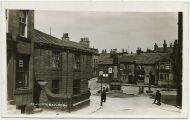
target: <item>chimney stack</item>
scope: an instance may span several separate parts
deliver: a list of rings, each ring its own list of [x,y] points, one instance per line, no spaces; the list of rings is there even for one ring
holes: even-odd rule
[[[139,55],[140,55],[141,52],[141,48],[137,48],[136,52],[138,56]]]
[[[171,49],[173,46],[171,42],[170,45]]]
[[[164,40],[163,49],[164,52],[167,52],[167,47],[166,40]]]
[[[154,46],[154,50],[155,52],[158,48],[158,46],[156,42]]]
[[[126,52],[125,51],[123,47],[122,49],[122,53]]]
[[[88,47],[89,49],[90,45],[90,42],[88,37],[82,37],[84,38],[80,38],[80,43],[86,47]]]
[[[63,33],[62,40],[69,41],[69,37],[68,33]]]

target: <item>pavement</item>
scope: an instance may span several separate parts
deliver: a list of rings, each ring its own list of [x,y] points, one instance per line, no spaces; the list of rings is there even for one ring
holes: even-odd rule
[[[69,113],[64,111],[56,110],[49,110],[43,109],[43,111],[39,113],[31,114],[27,115],[23,114],[20,114],[19,116],[28,117],[43,117],[47,118],[56,117],[77,117],[81,118],[85,117],[94,118],[100,118],[104,117],[109,118],[180,118],[185,116],[182,113],[181,109],[177,108],[177,107],[161,103],[163,104],[160,106],[153,104],[153,99],[152,99],[145,95],[141,95],[132,97],[121,98],[117,97],[107,97],[106,103],[103,103],[103,106],[100,106],[100,96],[94,95],[90,97],[90,105],[86,107],[76,111]],[[18,116],[18,114],[13,113],[16,110],[12,110],[13,111],[12,116]],[[9,114],[11,114],[11,110],[8,111]]]

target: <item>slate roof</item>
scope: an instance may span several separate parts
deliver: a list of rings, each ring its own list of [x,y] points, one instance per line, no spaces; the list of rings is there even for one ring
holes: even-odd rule
[[[164,50],[164,48],[163,47],[159,47],[155,50],[153,51],[158,52],[163,52]],[[173,47],[167,47],[167,51],[168,53],[172,53],[173,51]]]
[[[170,54],[168,53],[140,53],[139,55],[135,53],[136,54],[131,54],[125,55],[119,58],[119,62],[127,62],[132,63],[130,62],[136,61],[137,64],[154,64],[156,62],[165,58],[167,59],[167,58],[169,59],[170,58]]]
[[[100,54],[98,58],[98,63],[99,65],[104,64],[105,65],[109,65],[113,64],[113,58],[110,57],[110,53],[103,53],[105,54]]]
[[[85,52],[89,52],[94,54],[98,54],[96,50],[91,48],[89,48],[79,43],[72,41],[68,41],[62,40],[58,38],[52,36],[42,32],[38,30],[34,29],[34,39],[35,43],[37,43],[43,45],[52,45],[57,46],[61,48],[75,49],[80,50]]]

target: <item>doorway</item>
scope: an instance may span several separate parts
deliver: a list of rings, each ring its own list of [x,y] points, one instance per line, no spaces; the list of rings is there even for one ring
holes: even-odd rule
[[[17,55],[16,64],[16,83],[15,81],[16,89],[20,88],[25,89],[27,89],[29,86],[29,60],[30,56],[29,55],[19,54]]]

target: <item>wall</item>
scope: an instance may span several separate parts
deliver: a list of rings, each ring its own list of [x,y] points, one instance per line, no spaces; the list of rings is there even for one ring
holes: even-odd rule
[[[9,59],[7,59],[7,78],[8,100],[12,100],[17,98],[15,97],[14,99],[13,95],[16,91],[17,92],[15,89],[16,73],[16,58],[17,54],[25,54],[30,55],[29,64],[29,88],[27,89],[32,89],[33,83],[33,39],[32,34],[34,27],[34,11],[28,11],[28,24],[27,28],[28,34],[27,38],[20,39],[18,36],[19,34],[19,14],[20,10],[9,10],[8,15],[8,27],[7,46],[7,57],[8,55]],[[30,96],[29,100],[30,98],[32,101],[31,95],[28,95]],[[24,103],[26,103],[25,99],[23,102]],[[19,95],[24,96],[19,93]],[[20,100],[21,104],[22,102],[22,100]],[[28,93],[31,94],[31,93],[32,92]],[[8,37],[9,36],[11,37]],[[15,42],[16,41],[18,42]]]
[[[144,84],[149,84],[149,76],[150,78],[149,72],[151,71],[153,73],[151,74],[155,76],[156,74],[154,68],[154,66],[148,65],[142,65],[143,68],[144,66],[145,74]]]
[[[48,86],[51,91],[52,84],[51,81],[54,80],[60,80],[60,84],[59,89],[60,87],[60,93],[58,94],[63,95],[72,96],[73,94],[73,80],[76,79],[80,79],[80,92],[81,94],[87,92],[88,90],[88,78],[89,80],[92,76],[91,75],[92,68],[91,64],[92,60],[92,55],[82,54],[84,53],[79,53],[80,55],[80,64],[81,70],[79,71],[75,71],[73,68],[74,63],[73,59],[75,55],[75,52],[66,50],[61,50],[53,48],[48,48],[39,47],[35,48],[35,54],[34,58],[35,64],[34,62],[35,67],[35,71],[36,79],[39,80],[44,80],[48,82]],[[59,50],[61,55],[61,61],[60,59],[61,64],[61,68],[56,70],[54,69],[52,69],[52,51],[55,50]],[[48,99],[44,96],[44,92],[41,97],[43,99]]]

